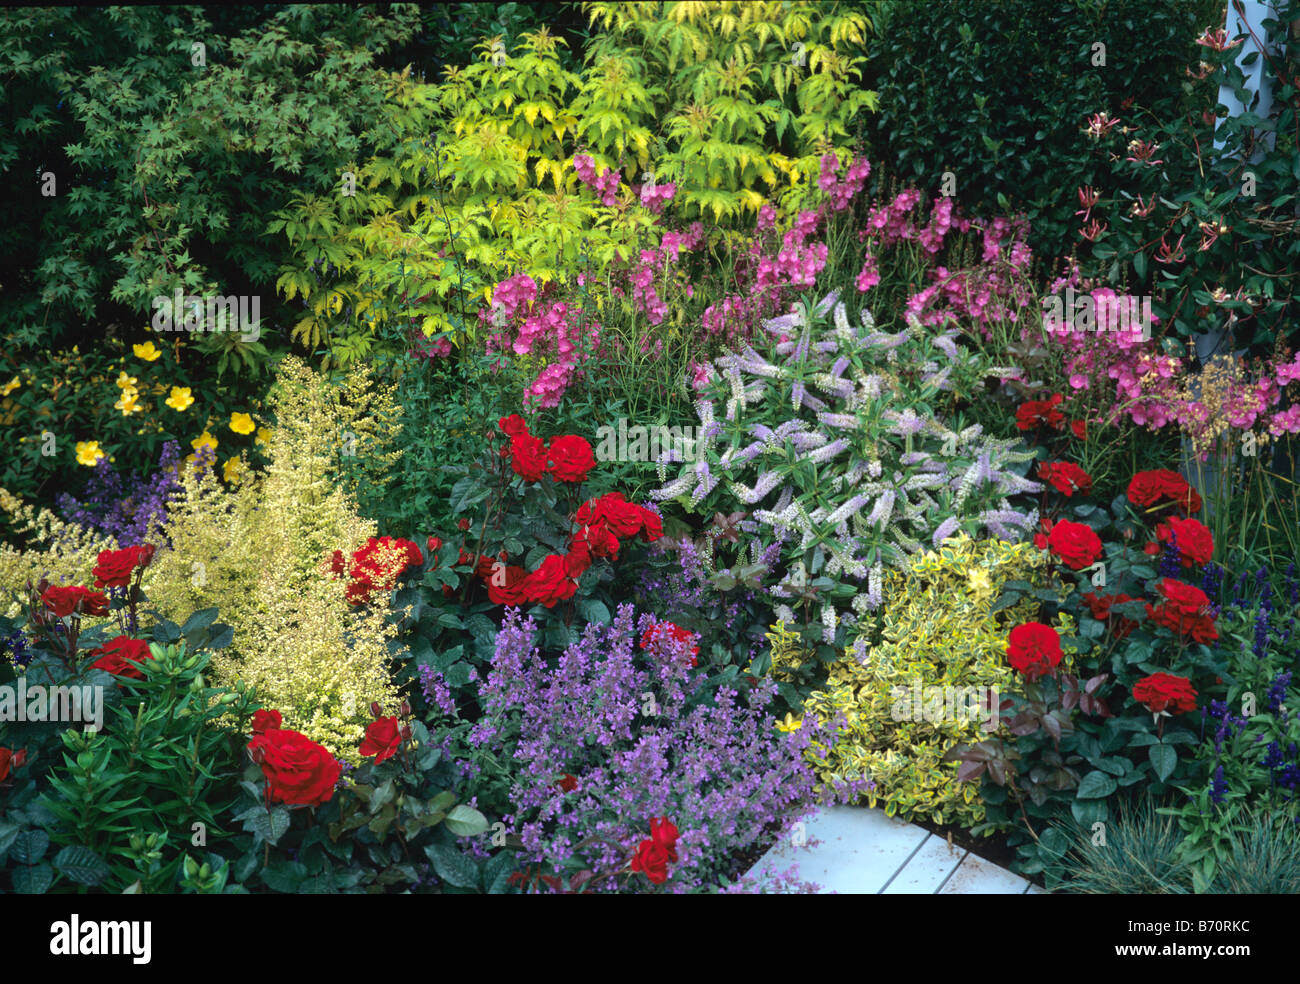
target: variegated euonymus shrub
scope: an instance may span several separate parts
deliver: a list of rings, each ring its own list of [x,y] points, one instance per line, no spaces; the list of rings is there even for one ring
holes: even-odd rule
[[[763,323],[767,334],[741,352],[716,359],[714,379],[695,406],[701,422],[693,457],[669,451],[660,462],[661,488],[651,495],[658,500],[675,499],[695,513],[749,513],[738,525],[753,541],[741,539],[736,575],[753,573],[743,560],[780,541],[782,565],[765,573],[765,587],[778,598],[777,613],[794,623],[793,603],[820,617],[828,644],[835,641],[837,625],[852,623],[881,604],[881,577],[886,564],[904,570],[911,555],[961,530],[975,537],[984,532],[1014,542],[1037,524],[1037,513],[1013,510],[1007,497],[1042,489],[1024,476],[1033,455],[1010,441],[985,436],[980,426],[942,419],[955,413],[960,385],[980,379],[979,359],[957,343],[956,331],[922,327],[914,320],[897,335],[876,331],[869,310],[853,325],[836,291],[814,306],[798,303],[792,313]],[[714,539],[705,559],[712,572],[727,566]],[[669,482],[669,468],[681,469]]]

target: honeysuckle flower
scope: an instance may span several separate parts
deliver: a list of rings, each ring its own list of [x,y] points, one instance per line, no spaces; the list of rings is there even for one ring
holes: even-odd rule
[[[1207,27],[1202,35],[1197,38],[1195,43],[1215,51],[1223,51],[1240,45],[1244,39],[1239,39],[1228,44],[1226,31],[1223,27],[1212,31]]]
[[[183,412],[185,410],[195,402],[189,387],[179,387],[173,386],[169,396],[165,403],[169,407],[179,412]]]
[[[1129,142],[1127,149],[1130,156],[1125,159],[1129,162],[1135,162],[1153,165],[1162,164],[1164,160],[1152,160],[1153,154],[1159,150],[1160,144],[1152,142],[1135,140]]]
[[[15,376],[7,383],[0,387],[0,398],[7,397],[10,393],[21,385],[19,377]]]
[[[78,442],[75,446],[76,461],[81,465],[93,467],[105,456],[97,441],[90,441],[86,442]]]
[[[1099,199],[1099,193],[1090,186],[1082,186],[1077,189],[1077,193],[1082,209],[1073,214],[1088,216],[1092,207],[1098,203]]]
[[[1102,112],[1091,117],[1086,132],[1090,138],[1096,140],[1105,135],[1121,121],[1117,118],[1110,118],[1107,113]]]
[[[1179,237],[1178,242],[1171,248],[1162,235],[1161,242],[1161,247],[1154,258],[1161,263],[1178,263],[1185,262],[1186,258],[1185,254],[1182,250],[1182,244],[1186,235]]]
[[[1105,232],[1109,225],[1094,219],[1086,226],[1080,229],[1080,235],[1085,239],[1091,242],[1095,242],[1098,236]]]
[[[1130,208],[1130,214],[1141,217],[1145,217],[1151,214],[1154,209],[1157,200],[1155,195],[1153,194],[1150,202],[1143,202],[1142,197],[1138,195],[1135,202]]]
[[[256,427],[250,415],[246,413],[233,412],[230,417],[229,428],[234,432],[241,435],[247,435],[254,432]]]
[[[157,360],[162,354],[156,347],[152,341],[145,342],[147,343],[133,345],[133,354],[137,357],[145,361],[150,362]]]

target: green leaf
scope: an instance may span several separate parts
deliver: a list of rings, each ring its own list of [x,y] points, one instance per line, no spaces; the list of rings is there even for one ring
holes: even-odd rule
[[[594,599],[585,599],[578,602],[576,606],[578,613],[585,622],[609,625],[612,620],[609,610],[601,601]]]
[[[84,846],[75,845],[63,848],[54,859],[53,863],[56,870],[74,883],[93,887],[99,885],[110,873],[110,868],[98,855]]]
[[[219,613],[218,609],[214,607],[194,612],[185,622],[180,631],[181,635],[188,638],[190,635],[208,627],[215,621]]]
[[[425,852],[438,876],[454,887],[470,889],[478,887],[479,879],[478,867],[472,859],[452,847],[440,844],[426,845]]]
[[[455,807],[447,814],[444,824],[451,833],[457,836],[474,836],[485,832],[488,828],[488,823],[485,817],[478,810],[462,804]]]
[[[48,834],[44,830],[36,829],[21,832],[14,840],[10,850],[11,858],[20,864],[27,865],[34,865],[44,857],[50,842]]]
[[[14,891],[19,894],[44,894],[52,884],[54,875],[53,870],[48,864],[42,863],[34,866],[22,866],[14,869],[12,878]]]
[[[1149,747],[1148,756],[1155,770],[1158,779],[1163,783],[1173,773],[1177,764],[1177,750],[1167,744],[1154,744]]]
[[[1100,771],[1093,771],[1084,776],[1080,782],[1076,795],[1078,799],[1100,799],[1111,795],[1117,788],[1117,784],[1112,777]]]
[[[512,851],[503,850],[487,861],[481,869],[482,879],[482,886],[488,894],[504,894],[509,886],[509,878],[516,866],[516,857]]]
[[[244,820],[244,829],[253,834],[259,840],[274,845],[290,826],[290,816],[288,808],[281,803],[268,810],[263,806],[257,806],[236,818]]]

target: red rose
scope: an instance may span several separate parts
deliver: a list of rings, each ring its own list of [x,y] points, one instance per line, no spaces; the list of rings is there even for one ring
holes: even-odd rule
[[[1127,492],[1128,499],[1136,505],[1150,507],[1165,500],[1173,502],[1189,513],[1199,512],[1203,504],[1201,498],[1182,475],[1166,469],[1137,472],[1131,480]]]
[[[662,884],[668,879],[667,866],[670,860],[668,853],[663,846],[657,843],[652,838],[641,841],[631,863],[631,871],[643,873],[652,884]]]
[[[91,668],[101,669],[113,675],[143,680],[144,674],[136,664],[154,658],[147,642],[124,636],[118,636],[87,654],[100,657],[91,664]]]
[[[373,721],[367,728],[364,739],[359,749],[359,754],[364,757],[376,756],[376,764],[381,763],[396,754],[402,742],[402,731],[396,717],[384,717]]]
[[[331,572],[336,577],[341,576],[345,573],[346,567],[346,561],[342,550],[334,550],[331,559]]]
[[[1099,621],[1106,621],[1112,617],[1111,607],[1116,604],[1143,600],[1139,598],[1133,598],[1124,593],[1114,595],[1100,596],[1093,591],[1083,596],[1087,602],[1095,619]],[[1115,620],[1112,629],[1117,639],[1122,639],[1128,636],[1138,624],[1134,621],[1121,615],[1113,615]]]
[[[1147,604],[1146,610],[1152,621],[1196,642],[1209,643],[1219,639],[1212,617],[1208,614],[1209,598],[1199,589],[1165,577],[1159,589],[1164,601],[1157,607]]]
[[[341,766],[323,746],[292,730],[271,730],[253,737],[247,747],[253,761],[260,766],[267,781],[271,801],[294,805],[319,805],[330,799],[341,774]]]
[[[468,518],[463,518],[458,521],[458,529],[463,532],[470,530],[470,522]]]
[[[512,438],[521,435],[527,435],[529,432],[527,424],[521,416],[517,414],[513,414],[508,416],[500,418],[498,422],[499,428],[506,434]]]
[[[398,578],[409,568],[423,565],[424,558],[416,544],[406,539],[385,536],[377,538],[370,538],[365,546],[353,554],[351,575],[352,581],[345,593],[349,601],[355,604],[366,603],[372,591],[386,591],[394,587]]]
[[[152,557],[154,549],[151,545],[129,547],[115,551],[103,551],[98,554],[97,564],[92,571],[96,587],[125,587],[129,585],[133,573],[137,566],[143,569]]]
[[[670,622],[661,622],[653,625],[645,631],[640,642],[640,649],[648,650],[657,643],[663,644],[671,641],[682,647],[693,643],[696,638],[695,634]],[[699,645],[693,645],[690,651],[691,661],[690,665],[694,667],[698,665]]]
[[[1010,632],[1006,651],[1010,665],[1032,681],[1060,664],[1062,657],[1059,634],[1050,626],[1036,622],[1018,625]]]
[[[510,446],[511,456],[511,465],[514,472],[527,482],[538,482],[545,473],[547,466],[547,452],[544,442],[540,439],[526,434],[512,437]]]
[[[0,781],[4,780],[9,776],[11,768],[16,769],[22,766],[26,760],[26,749],[21,749],[16,752],[8,748],[0,747]]]
[[[1056,407],[1064,400],[1062,393],[1056,393],[1047,401],[1029,401],[1021,405],[1016,411],[1017,427],[1023,431],[1029,431],[1041,426],[1048,426],[1059,430],[1066,419]]]
[[[427,541],[427,551],[431,560],[435,558],[438,552],[441,548],[443,544],[441,538],[434,536],[430,536]]]
[[[252,720],[252,733],[256,735],[282,728],[282,716],[278,710],[259,710],[254,713]]]
[[[571,598],[576,592],[578,585],[569,575],[565,558],[559,555],[552,554],[547,556],[538,569],[527,576],[523,588],[527,602],[543,604],[546,608],[552,608],[557,602]]]
[[[520,606],[527,601],[525,586],[528,574],[523,567],[515,565],[505,566],[494,568],[488,580],[488,594],[493,603],[508,606]]]
[[[1038,472],[1041,477],[1065,496],[1070,497],[1077,491],[1086,494],[1092,490],[1092,478],[1075,464],[1067,462],[1044,462],[1039,464]]]
[[[1045,550],[1048,548],[1048,541],[1049,535],[1054,525],[1052,521],[1046,517],[1040,518],[1040,532],[1036,533],[1033,539],[1036,549]]]
[[[1211,561],[1214,547],[1212,535],[1208,528],[1195,519],[1171,516],[1167,522],[1159,525],[1156,530],[1158,540],[1163,543],[1173,540],[1179,553],[1182,566],[1186,567],[1207,565]]]
[[[1087,525],[1064,520],[1054,525],[1047,539],[1048,548],[1073,570],[1081,570],[1092,565],[1102,553],[1102,544],[1096,533]]]
[[[67,586],[51,585],[45,589],[41,596],[44,606],[57,617],[65,617],[77,613],[95,616],[104,616],[109,614],[109,602],[107,596],[82,586]]]
[[[1134,699],[1146,705],[1151,712],[1156,713],[1166,710],[1176,714],[1190,712],[1197,708],[1197,691],[1192,688],[1189,679],[1165,673],[1155,673],[1140,680],[1133,686],[1132,693]]]
[[[595,465],[594,455],[590,444],[583,438],[573,435],[565,435],[552,439],[547,454],[549,472],[556,481],[575,483],[585,481],[588,473]]]
[[[557,785],[564,792],[570,792],[576,789],[578,785],[578,781],[576,777],[566,773],[562,778]]]
[[[655,542],[663,536],[662,519],[657,515],[644,507],[640,507],[642,511],[642,529],[640,535],[645,542]]]
[[[1082,440],[1086,440],[1087,432],[1086,421],[1082,420],[1072,420],[1069,425],[1072,432],[1077,439]]]
[[[651,818],[649,823],[652,839],[666,850],[671,861],[677,862],[676,843],[679,837],[678,829],[667,817]]]

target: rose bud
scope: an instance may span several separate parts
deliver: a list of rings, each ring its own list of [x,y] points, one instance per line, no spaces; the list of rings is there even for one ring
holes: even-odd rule
[[[404,725],[400,732],[401,738],[404,740],[410,740],[412,733],[412,728],[408,725]]]
[[[409,716],[411,712],[411,708],[408,701],[404,700],[400,703],[399,712],[402,717]]]
[[[458,521],[458,529],[463,532],[469,530],[471,525],[469,519],[463,518]]]
[[[378,702],[373,702],[370,706],[370,712],[372,716],[377,719],[382,717],[382,711]]]

